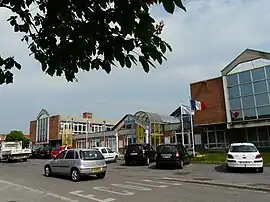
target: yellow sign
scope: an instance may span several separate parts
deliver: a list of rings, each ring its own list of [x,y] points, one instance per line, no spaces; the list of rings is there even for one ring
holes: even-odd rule
[[[72,147],[72,129],[67,129],[63,128],[62,131],[62,145],[67,145],[67,147]]]

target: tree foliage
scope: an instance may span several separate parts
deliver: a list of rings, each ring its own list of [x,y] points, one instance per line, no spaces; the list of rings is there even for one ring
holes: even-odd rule
[[[27,147],[29,144],[29,139],[27,139],[21,131],[17,131],[15,130],[13,131],[12,131],[6,136],[5,141],[8,142],[22,141],[23,147]]]
[[[7,8],[14,14],[7,19],[16,32],[21,32],[24,34],[22,41],[27,43],[30,51],[36,60],[40,62],[43,71],[51,76],[60,76],[65,75],[67,81],[74,81],[79,70],[88,71],[92,69],[102,69],[110,73],[113,65],[130,68],[139,61],[145,72],[149,72],[151,66],[155,67],[157,61],[160,65],[166,59],[164,55],[167,50],[173,51],[169,45],[159,37],[164,25],[163,23],[157,23],[154,18],[150,15],[149,8],[154,4],[162,4],[165,10],[169,13],[173,14],[175,7],[179,7],[185,10],[181,0],[61,0],[0,0],[0,8]],[[0,84],[13,82],[12,68],[21,69],[21,66],[12,56],[5,59],[0,56]]]

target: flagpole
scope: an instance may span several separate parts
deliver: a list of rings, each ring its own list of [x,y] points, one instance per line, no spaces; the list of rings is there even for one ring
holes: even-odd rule
[[[190,119],[191,130],[192,138],[192,148],[193,156],[195,157],[196,152],[195,149],[195,145],[194,130],[193,120],[193,116],[192,105],[191,107],[190,105],[190,110],[191,108]],[[190,103],[191,106],[191,100],[191,96],[189,96],[190,100],[189,98],[190,102]]]
[[[184,130],[183,117],[183,107],[181,103],[181,128],[182,142],[183,146],[184,144]]]

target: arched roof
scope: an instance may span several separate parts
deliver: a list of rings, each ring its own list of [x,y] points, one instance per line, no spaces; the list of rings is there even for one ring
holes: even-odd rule
[[[134,114],[134,115],[137,119],[141,120],[147,123],[180,123],[180,119],[179,118],[168,115],[161,115],[156,113],[143,111],[139,111]]]

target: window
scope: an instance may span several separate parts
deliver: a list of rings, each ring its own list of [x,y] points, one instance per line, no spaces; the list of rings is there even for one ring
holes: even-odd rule
[[[261,107],[257,107],[258,118],[269,118],[270,116],[270,106],[265,106]]]
[[[211,149],[218,148],[222,148],[227,147],[226,140],[225,131],[221,130],[217,130],[219,131],[207,131],[207,143],[205,144],[205,148]]]
[[[248,84],[244,84],[240,85],[241,92],[241,96],[243,96],[252,95],[253,93],[252,84],[250,83]]]
[[[270,104],[269,103],[269,97],[268,93],[262,93],[264,94],[259,94],[255,95],[256,102],[256,106],[261,106]]]
[[[108,153],[114,153],[114,152],[111,148],[107,148]]]
[[[240,109],[241,107],[241,102],[240,98],[234,98],[229,100],[230,104],[230,109]]]
[[[240,83],[246,83],[251,82],[251,78],[250,71],[246,71],[239,73],[239,79]]]
[[[74,159],[74,150],[70,150],[67,152],[67,156],[66,154],[65,159]]]
[[[257,133],[256,128],[248,128],[247,131],[248,141],[253,142],[257,142]]]
[[[75,151],[75,159],[79,159],[79,156],[77,151]]]
[[[253,86],[254,84],[254,93],[258,93],[267,92],[267,88],[266,81],[264,80],[262,81],[254,82]]]
[[[107,153],[107,150],[104,148],[102,148],[101,151],[101,153]]]
[[[57,159],[64,159],[66,152],[67,151],[65,151],[61,152],[59,155],[58,153]]]
[[[270,66],[266,66],[265,68],[267,77],[270,77]]]
[[[256,81],[265,79],[265,75],[264,68],[259,68],[251,70],[252,73],[252,77],[253,81]]]
[[[268,135],[268,128],[266,127],[258,127],[258,133],[259,141],[268,141],[269,140]]]
[[[226,77],[227,81],[227,86],[237,85],[238,83],[238,78],[237,74],[233,74],[231,75],[230,75]]]
[[[238,146],[233,146],[230,148],[230,152],[240,152],[238,153],[245,152],[243,153],[250,152],[257,152],[257,148],[253,146],[249,145],[236,145]]]
[[[254,97],[252,96],[244,96],[246,97],[242,97],[242,102],[243,108],[250,108],[255,106],[254,99]]]
[[[250,108],[252,109],[245,109],[243,110],[244,114],[244,119],[247,120],[252,119],[256,119],[257,117],[256,118],[256,113],[255,108]]]
[[[80,156],[82,160],[100,160],[104,159],[104,156],[98,151],[93,150],[89,151],[80,151]]]
[[[240,86],[234,86],[232,87],[228,87],[228,92],[229,98],[238,97],[240,96],[239,87]]]

